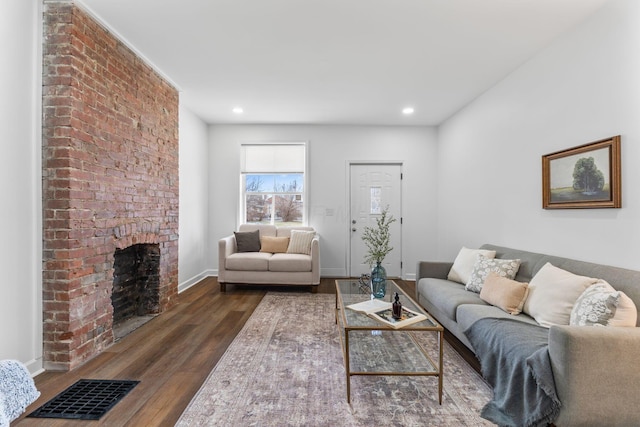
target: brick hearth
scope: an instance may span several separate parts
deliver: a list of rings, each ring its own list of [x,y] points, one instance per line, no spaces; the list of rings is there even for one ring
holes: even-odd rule
[[[46,369],[69,370],[102,351],[113,342],[111,298],[115,250],[138,244],[158,244],[160,252],[160,278],[157,312],[164,311],[176,302],[178,273],[178,92],[121,42],[70,1],[45,1],[43,101],[43,159],[44,259],[43,271],[44,365]]]

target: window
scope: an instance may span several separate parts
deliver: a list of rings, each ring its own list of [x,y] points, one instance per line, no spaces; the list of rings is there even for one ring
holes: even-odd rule
[[[250,223],[261,223],[279,225],[297,225],[306,224],[306,187],[305,183],[306,155],[306,143],[264,143],[262,144],[242,144],[241,149],[241,222]]]

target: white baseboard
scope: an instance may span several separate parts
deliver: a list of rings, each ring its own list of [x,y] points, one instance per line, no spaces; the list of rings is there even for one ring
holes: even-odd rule
[[[208,269],[179,284],[178,291],[180,293],[188,289],[202,280],[207,277],[218,277],[218,269]],[[321,277],[326,278],[344,278],[348,276],[345,268],[325,268],[321,270]],[[415,273],[408,273],[403,275],[403,280],[411,281],[415,281],[416,275]]]
[[[25,362],[22,362],[24,365],[28,370],[31,376],[34,377],[46,370],[43,367],[42,358],[37,358],[39,359],[33,359],[29,361]]]
[[[326,278],[342,278],[349,277],[345,268],[325,268],[321,270],[321,277]],[[403,280],[411,281],[415,281],[416,275],[415,273],[407,273],[401,276]]]
[[[206,270],[202,272],[183,282],[178,284],[178,294],[188,289],[202,280],[207,277],[214,275],[212,270]]]
[[[321,268],[320,275],[322,277],[335,277],[339,278],[348,277],[347,274],[346,269],[342,268]]]

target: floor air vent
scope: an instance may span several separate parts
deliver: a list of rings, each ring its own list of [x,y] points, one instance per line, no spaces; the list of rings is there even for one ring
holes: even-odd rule
[[[98,420],[134,388],[140,381],[122,380],[95,380],[81,379],[27,416],[37,418],[56,418],[86,420]]]

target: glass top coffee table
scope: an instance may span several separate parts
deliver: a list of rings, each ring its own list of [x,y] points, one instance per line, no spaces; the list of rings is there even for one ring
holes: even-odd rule
[[[347,386],[347,400],[350,404],[351,376],[361,375],[394,376],[431,376],[438,377],[438,389],[439,403],[442,404],[443,368],[443,327],[408,296],[391,280],[387,280],[387,291],[383,301],[390,303],[397,292],[404,307],[427,316],[424,320],[396,329],[381,322],[364,313],[347,308],[351,304],[371,300],[370,291],[361,285],[357,279],[336,280],[336,322],[339,327],[345,365]],[[437,333],[437,348],[425,349],[415,338],[415,333]]]

